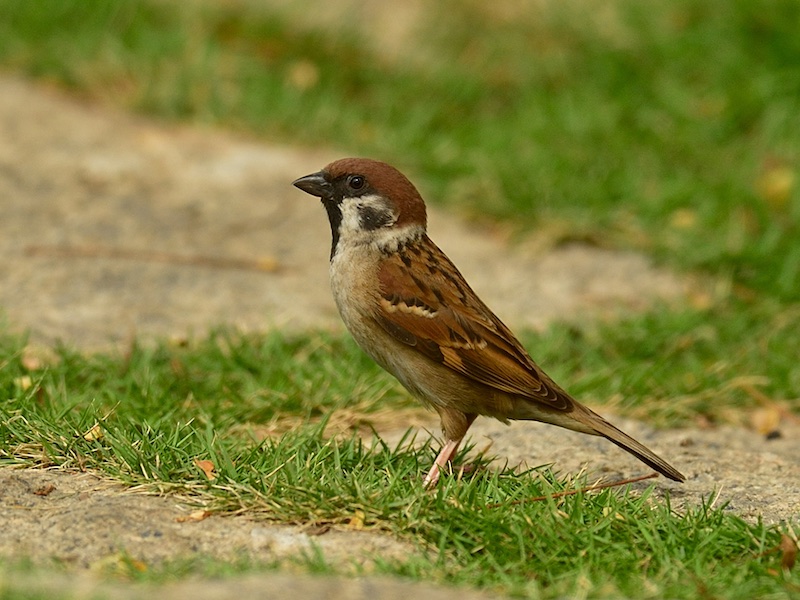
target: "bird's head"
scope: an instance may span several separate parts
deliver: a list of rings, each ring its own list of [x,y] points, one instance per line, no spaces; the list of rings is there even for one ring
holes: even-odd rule
[[[374,244],[384,249],[390,250],[407,241],[424,234],[427,220],[425,204],[415,186],[398,170],[383,162],[362,158],[345,158],[333,162],[320,171],[294,180],[293,185],[313,196],[320,197],[328,215],[333,237],[331,257],[335,255],[341,245],[356,244]]]

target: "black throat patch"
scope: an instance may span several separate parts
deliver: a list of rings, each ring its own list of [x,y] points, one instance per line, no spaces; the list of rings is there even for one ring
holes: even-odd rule
[[[340,204],[331,198],[322,198],[322,203],[327,213],[332,233],[332,241],[330,259],[332,260],[339,241],[339,231],[342,218]]]

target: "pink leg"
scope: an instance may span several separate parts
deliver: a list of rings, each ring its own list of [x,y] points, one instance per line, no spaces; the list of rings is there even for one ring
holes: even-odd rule
[[[430,488],[438,482],[442,469],[455,458],[461,442],[465,436],[467,431],[476,418],[478,414],[467,414],[451,409],[437,409],[442,420],[442,426],[446,441],[430,470],[423,481],[423,487]]]
[[[423,481],[423,487],[428,488],[433,487],[439,480],[441,470],[445,467],[448,462],[451,462],[457,453],[460,444],[463,438],[456,440],[448,440],[436,458],[432,467],[426,476]]]

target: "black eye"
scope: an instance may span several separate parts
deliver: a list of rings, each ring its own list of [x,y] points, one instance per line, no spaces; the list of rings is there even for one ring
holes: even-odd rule
[[[359,175],[354,175],[348,177],[347,183],[349,188],[353,190],[360,190],[365,186],[366,182],[364,177]]]

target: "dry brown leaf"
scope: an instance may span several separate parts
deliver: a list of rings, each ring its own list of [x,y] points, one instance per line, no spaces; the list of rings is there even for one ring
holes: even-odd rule
[[[56,486],[52,484],[47,484],[40,487],[33,492],[35,495],[45,497],[51,493],[56,490]]]
[[[146,572],[148,567],[146,563],[140,560],[134,559],[129,559],[129,564],[131,569],[140,572]]]
[[[21,359],[21,363],[24,368],[28,371],[35,371],[40,369],[43,367],[43,363],[41,359],[33,354],[31,352],[27,347],[23,352]]]
[[[696,427],[702,430],[707,430],[712,429],[716,426],[707,415],[701,414],[697,414],[694,419],[694,423]]]
[[[187,515],[178,517],[176,518],[176,522],[182,523],[185,522],[198,522],[203,520],[211,516],[211,511],[205,510],[199,509],[201,510],[196,510]]]
[[[782,534],[781,541],[779,548],[781,552],[781,567],[787,571],[791,570],[795,565],[798,552],[798,547],[796,542],[787,534]]]
[[[215,466],[213,462],[209,460],[197,460],[196,458],[195,462],[196,466],[201,469],[206,476],[209,481],[214,480],[217,476],[215,472]]]
[[[29,345],[23,348],[20,358],[20,363],[23,368],[29,372],[37,371],[46,368],[50,365],[54,365],[60,362],[60,358],[53,349],[45,347]]]

